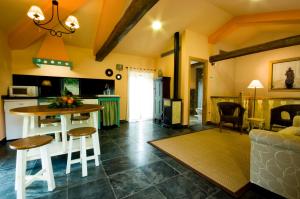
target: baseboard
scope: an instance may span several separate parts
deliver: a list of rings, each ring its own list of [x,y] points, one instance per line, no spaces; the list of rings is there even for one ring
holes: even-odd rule
[[[180,124],[169,125],[162,123],[162,126],[166,128],[180,129],[187,128],[188,128],[188,125],[184,125]]]
[[[211,125],[217,125],[217,123],[210,121],[206,121],[206,123],[204,124]]]

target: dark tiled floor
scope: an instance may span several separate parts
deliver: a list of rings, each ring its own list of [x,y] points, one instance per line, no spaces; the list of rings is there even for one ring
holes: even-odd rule
[[[81,177],[81,169],[80,165],[72,165],[71,174],[65,175],[66,160],[66,156],[62,156],[52,157],[52,160],[56,185],[56,189],[52,192],[47,192],[47,186],[45,182],[35,182],[26,189],[26,194],[27,198],[55,198],[59,199],[70,198],[79,198],[90,199],[94,198],[111,199],[119,198],[134,199],[160,199],[208,198],[212,199],[217,198],[233,198],[222,190],[209,182],[164,153],[152,147],[147,142],[152,140],[184,134],[209,128],[212,127],[198,125],[189,129],[173,129],[163,128],[158,125],[148,121],[147,122],[123,124],[118,128],[107,130],[102,130],[100,138],[101,146],[101,163],[99,167],[95,167],[94,162],[90,161],[88,164],[88,176],[84,178]],[[0,199],[11,199],[15,198],[14,186],[15,166],[15,152],[5,145],[0,147]],[[275,198],[275,196],[269,192],[253,186],[252,188],[241,197],[245,199],[258,198]],[[40,161],[32,161],[28,164],[27,173],[36,173],[41,167]]]

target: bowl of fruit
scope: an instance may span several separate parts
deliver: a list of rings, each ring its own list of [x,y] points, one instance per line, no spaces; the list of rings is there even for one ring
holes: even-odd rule
[[[48,106],[50,108],[74,108],[79,106],[83,104],[81,100],[75,97],[67,90],[65,90],[62,96],[54,99]]]
[[[56,98],[52,103],[47,106],[50,108],[74,108],[79,106],[83,104],[81,100],[74,98],[76,97],[70,96],[63,96]]]

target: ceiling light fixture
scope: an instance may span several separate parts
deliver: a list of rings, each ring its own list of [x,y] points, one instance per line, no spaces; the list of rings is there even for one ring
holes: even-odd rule
[[[153,30],[157,30],[161,29],[162,25],[160,21],[153,21],[152,24],[152,28]]]
[[[52,36],[62,37],[62,34],[71,34],[75,32],[75,30],[79,28],[80,27],[78,22],[77,18],[73,16],[69,16],[65,22],[65,25],[62,23],[59,17],[58,0],[52,0],[52,14],[50,19],[44,23],[41,23],[41,21],[45,20],[44,14],[43,13],[41,9],[37,6],[31,6],[31,7],[27,13],[28,17],[31,17],[29,18],[33,19],[34,24],[41,28],[49,31]],[[54,17],[55,8],[56,10],[56,15],[59,23],[63,28],[64,29],[63,31],[59,30],[55,30],[51,28],[46,27],[45,25],[49,24],[53,19]]]

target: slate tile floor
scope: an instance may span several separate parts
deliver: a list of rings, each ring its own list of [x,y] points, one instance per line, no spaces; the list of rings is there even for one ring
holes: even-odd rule
[[[189,129],[172,129],[164,128],[149,121],[137,123],[123,123],[121,127],[108,130],[102,130],[100,138],[101,146],[101,163],[99,167],[95,167],[94,162],[90,161],[88,164],[88,176],[84,178],[81,177],[81,167],[73,164],[69,175],[65,175],[66,160],[66,156],[62,156],[52,157],[53,166],[56,185],[56,189],[52,192],[47,192],[47,184],[44,182],[35,182],[26,189],[26,194],[27,198],[52,198],[63,199],[67,198],[71,199],[76,198],[93,199],[91,198],[112,199],[120,198],[133,199],[184,199],[193,198],[197,199],[206,198],[210,199],[221,198],[230,199],[232,197],[222,190],[209,182],[164,153],[152,147],[147,141],[189,133],[213,127],[199,125]],[[14,186],[15,166],[15,151],[9,149],[7,145],[2,145],[0,148],[0,199],[11,199],[15,198]],[[241,197],[245,199],[260,198],[279,198],[279,197],[265,190],[255,187],[253,187]],[[32,161],[28,164],[27,173],[34,173],[41,168],[41,164],[38,159],[37,161]]]

